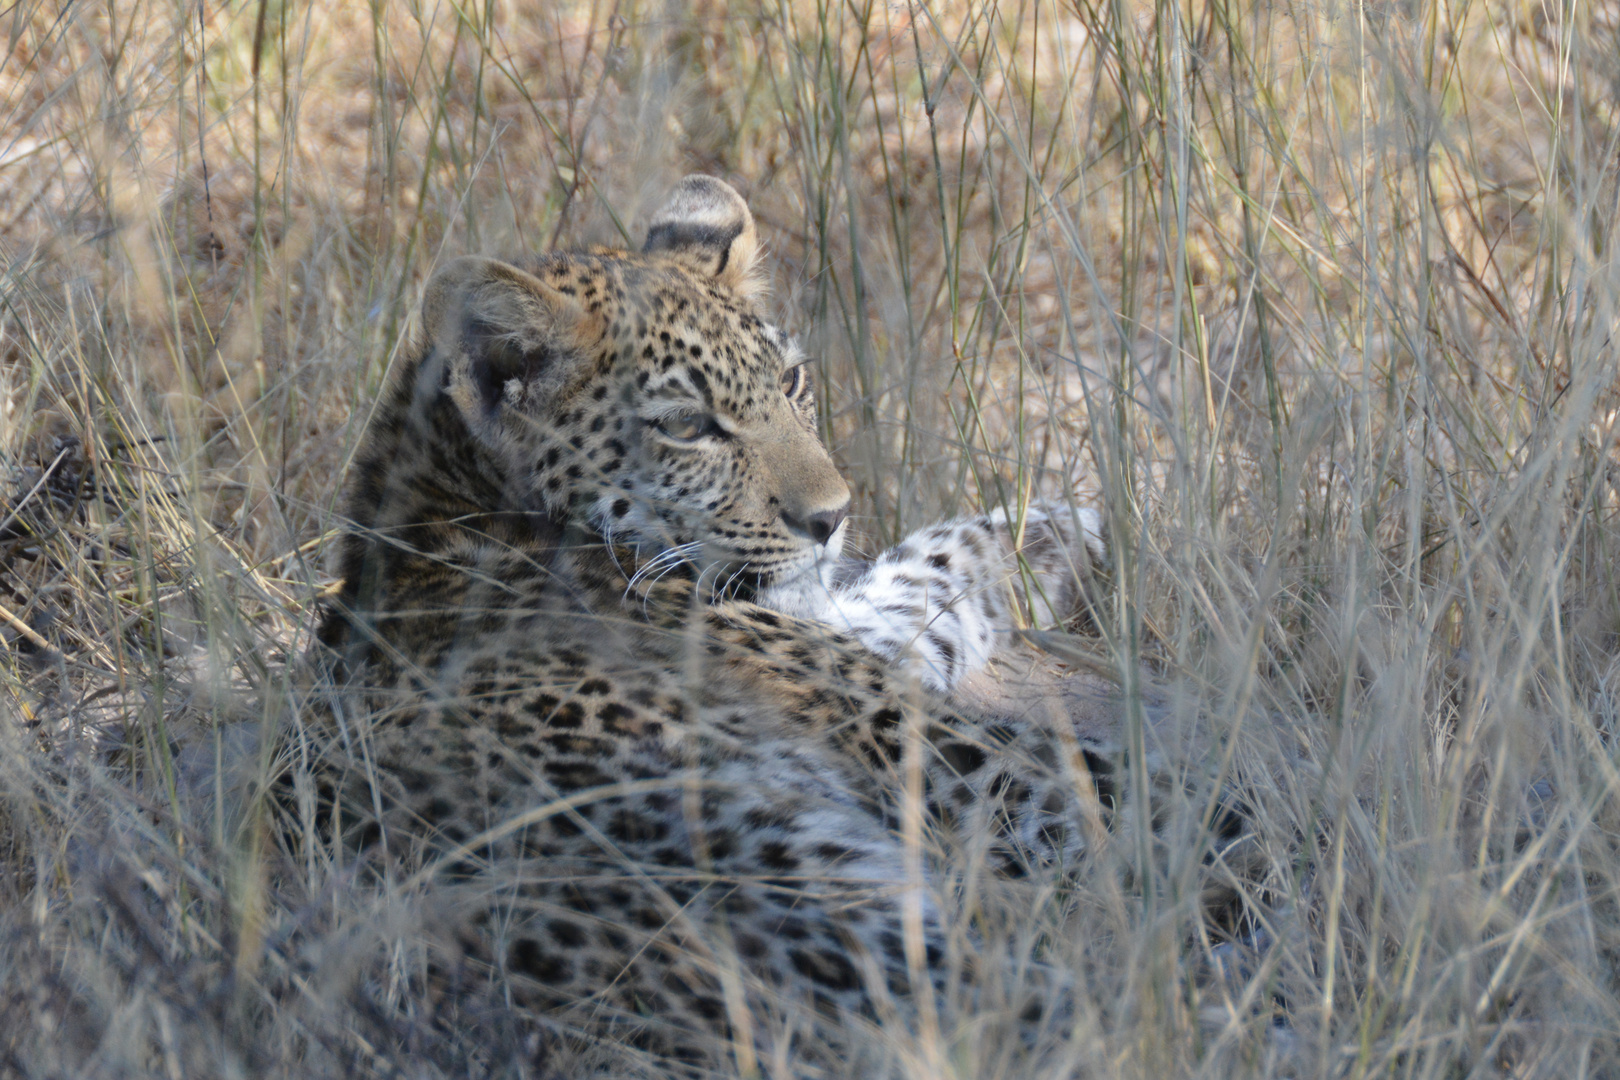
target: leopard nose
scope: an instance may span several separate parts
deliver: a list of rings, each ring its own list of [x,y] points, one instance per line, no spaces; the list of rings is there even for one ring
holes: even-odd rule
[[[847,518],[849,504],[847,500],[844,504],[834,509],[824,510],[810,513],[801,518],[786,511],[782,512],[781,517],[785,525],[793,532],[809,537],[814,543],[825,544]]]

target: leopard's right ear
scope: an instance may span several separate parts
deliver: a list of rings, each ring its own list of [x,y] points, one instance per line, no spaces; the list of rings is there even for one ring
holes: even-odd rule
[[[438,388],[450,396],[475,431],[512,409],[531,417],[565,389],[580,369],[594,318],[572,299],[536,277],[510,264],[487,258],[465,256],[446,265],[431,278],[423,302],[423,326],[429,342],[442,361],[433,374]]]

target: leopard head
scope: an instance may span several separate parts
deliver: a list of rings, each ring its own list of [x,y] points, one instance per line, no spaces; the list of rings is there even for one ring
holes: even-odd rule
[[[757,310],[756,231],[750,210],[733,189],[712,177],[692,176],[682,180],[652,224],[641,253],[599,250],[547,256],[521,265],[482,258],[457,259],[432,278],[424,303],[424,328],[432,346],[418,379],[418,392],[448,397],[473,438],[502,466],[505,502],[587,529],[590,536],[634,552],[642,565],[696,565],[711,581],[771,590],[788,607],[796,589],[814,588],[841,549],[850,494],[816,432],[814,395],[805,355]]]

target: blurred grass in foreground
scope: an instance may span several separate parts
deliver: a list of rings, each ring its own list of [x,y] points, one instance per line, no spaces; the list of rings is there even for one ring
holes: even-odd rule
[[[962,934],[1073,972],[1076,1015],[1026,1047],[1012,1023],[946,1010],[940,1045],[896,1053],[883,1068],[913,1076],[1603,1076],[1620,1074],[1620,964],[1615,431],[1620,5],[1115,3],[779,4],[79,4],[22,2],[0,13],[0,631],[0,1074],[24,1076],[521,1075],[529,1036],[475,994],[447,1022],[421,985],[433,896],[347,889],[331,866],[286,867],[260,819],[220,804],[207,758],[234,759],[232,719],[275,721],[314,616],[341,473],[433,268],[448,255],[640,240],[645,217],[678,175],[709,171],[738,185],[759,218],[778,316],[820,358],[826,433],[851,480],[868,551],[946,513],[1077,488],[1104,506],[1116,543],[1116,585],[1097,645],[1122,672],[1145,663],[1219,738],[1152,857],[1104,850],[1073,884],[958,881]],[[1200,791],[1241,776],[1263,872],[1231,873],[1272,946],[1231,979],[1206,978],[1217,944],[1198,920]]]

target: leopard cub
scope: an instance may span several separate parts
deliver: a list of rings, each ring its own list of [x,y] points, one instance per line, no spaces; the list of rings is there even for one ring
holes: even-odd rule
[[[1050,622],[1071,615],[1104,553],[1095,516],[1057,503],[1032,507],[1016,522],[996,513],[923,529],[840,584],[849,491],[816,434],[814,393],[803,353],[762,314],[754,219],[727,184],[697,175],[680,181],[638,252],[602,248],[510,261],[462,258],[439,270],[425,291],[420,339],[403,356],[367,427],[349,484],[341,575],[316,660],[327,687],[304,712],[299,746],[313,764],[291,780],[304,820],[289,823],[286,839],[431,861],[458,902],[453,934],[535,1023],[684,1069],[712,1066],[743,1041],[830,1016],[904,1015],[919,986],[947,976],[933,869],[917,866],[895,830],[919,770],[929,822],[984,831],[995,863],[1016,874],[1077,858],[1090,811],[1074,778],[1076,733],[955,705],[946,696],[993,656],[1018,621]]]

